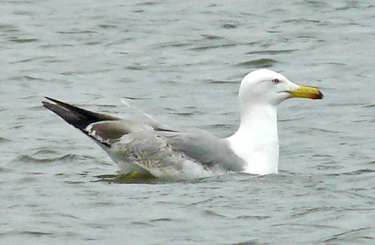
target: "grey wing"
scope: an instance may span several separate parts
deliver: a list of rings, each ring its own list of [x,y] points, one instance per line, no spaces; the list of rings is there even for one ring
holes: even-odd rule
[[[231,149],[226,142],[219,138],[211,134],[206,131],[198,129],[189,129],[186,133],[182,133],[164,132],[162,135],[172,147],[174,151],[178,151],[182,152],[191,158],[211,168],[212,167],[218,166],[225,170],[238,171],[243,171],[244,161],[235,154]]]
[[[71,125],[80,130],[86,135],[90,137],[103,147],[105,146],[109,147],[114,142],[118,141],[123,135],[135,132],[148,131],[152,130],[161,131],[174,131],[177,129],[173,129],[165,125],[149,120],[143,121],[128,119],[123,119],[109,115],[98,113],[81,108],[52,98],[46,97],[49,100],[55,103],[55,104],[49,102],[43,101],[43,106],[55,113]]]
[[[160,124],[154,120],[148,120],[142,121],[130,119],[123,119],[109,115],[94,112],[51,98],[45,97],[54,103],[43,101],[43,106],[55,113],[67,122],[79,130],[92,139],[107,152],[114,161],[118,163],[120,167],[125,173],[134,172],[145,172],[145,168],[151,170],[152,167],[161,169],[171,167],[176,169],[181,168],[183,160],[180,153],[174,154],[165,140],[157,135],[156,132],[172,132],[176,130],[164,125]]]
[[[234,154],[226,142],[205,131],[197,129],[193,129],[186,132],[180,132],[168,126],[160,124],[152,120],[143,121],[130,120],[122,119],[108,115],[92,112],[55,99],[45,97],[49,100],[55,103],[43,102],[44,106],[58,115],[67,122],[80,130],[85,134],[91,138],[105,150],[119,163],[129,164],[136,163],[142,160],[143,164],[138,164],[141,168],[148,167],[144,164],[150,162],[157,167],[172,166],[180,168],[184,158],[183,154],[195,161],[209,167],[213,167],[218,166],[226,170],[241,171],[244,164],[243,160]],[[126,159],[133,156],[137,159]],[[126,153],[126,157],[120,155]]]

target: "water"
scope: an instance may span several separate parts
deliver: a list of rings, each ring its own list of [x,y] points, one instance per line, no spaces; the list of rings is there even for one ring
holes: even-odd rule
[[[206,1],[162,2],[150,1],[52,1],[4,1],[0,3],[1,98],[0,169],[1,180],[0,243],[5,244],[319,244],[373,244],[375,239],[374,112],[375,5],[370,1],[332,1],[325,3],[314,1],[285,1],[281,4],[270,1],[214,2]],[[238,122],[236,95],[241,77],[259,67],[267,67],[280,72],[294,82],[319,87],[326,96],[325,101],[295,100],[286,101],[279,107],[279,130],[281,150],[279,175],[258,176],[236,173],[188,182],[140,181],[136,183],[113,181],[102,175],[117,175],[118,168],[99,147],[40,105],[44,96],[50,96],[94,110],[117,115],[130,115],[129,111],[121,104],[120,98],[130,97],[133,104],[151,114],[160,121],[179,127],[197,126],[221,136],[227,136],[236,129]]]

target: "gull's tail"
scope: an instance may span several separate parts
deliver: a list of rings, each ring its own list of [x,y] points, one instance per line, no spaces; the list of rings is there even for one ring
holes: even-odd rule
[[[42,102],[43,106],[58,115],[68,123],[80,130],[88,136],[88,132],[85,130],[87,126],[93,123],[103,121],[109,121],[118,120],[121,118],[114,117],[109,115],[98,113],[83,109],[61,101],[48,97],[44,97],[47,99],[55,103],[55,104],[45,101]]]

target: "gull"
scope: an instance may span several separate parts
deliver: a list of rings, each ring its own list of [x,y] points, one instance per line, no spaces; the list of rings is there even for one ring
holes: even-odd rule
[[[210,176],[228,171],[236,171],[262,175],[269,174],[274,174],[278,172],[279,151],[279,144],[277,124],[277,107],[282,101],[293,98],[323,99],[323,93],[316,88],[294,84],[281,74],[267,69],[260,69],[249,73],[242,80],[238,94],[240,115],[240,124],[238,130],[229,137],[221,139],[206,131],[197,128],[185,129],[176,129],[172,127],[158,122],[148,115],[140,111],[145,116],[143,121],[130,118],[123,118],[90,111],[46,96],[50,102],[43,101],[43,106],[55,113],[67,122],[95,141],[100,147],[106,151],[113,161],[117,163],[124,174],[139,175],[146,174],[161,178],[193,179]]]

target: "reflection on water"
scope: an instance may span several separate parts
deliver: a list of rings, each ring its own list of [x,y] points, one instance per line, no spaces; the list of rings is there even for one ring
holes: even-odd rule
[[[128,173],[130,174],[124,174],[112,175],[114,174],[100,175],[99,175],[95,177],[99,179],[96,181],[103,181],[108,183],[129,184],[150,184],[161,183],[165,183],[165,180],[160,180],[157,178],[150,174]]]

